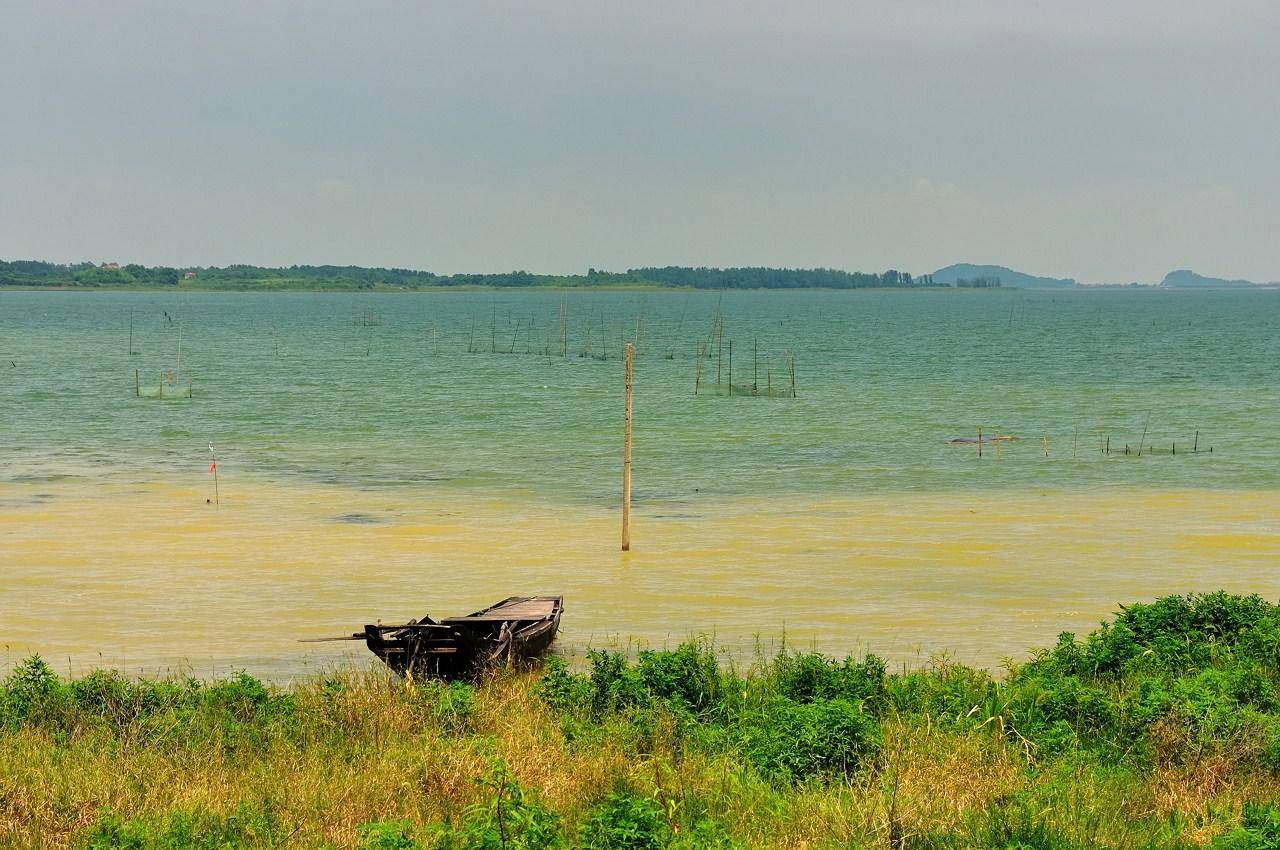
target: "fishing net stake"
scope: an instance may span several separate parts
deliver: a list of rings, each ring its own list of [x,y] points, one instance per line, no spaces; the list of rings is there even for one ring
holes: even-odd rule
[[[211,456],[211,460],[210,471],[213,475],[215,488],[215,504],[220,505],[220,499],[217,466],[217,461],[212,444],[209,442],[209,449]]]
[[[625,404],[624,421],[623,474],[622,537],[622,551],[630,551],[630,518],[631,496],[632,454],[633,369],[634,347],[632,343],[627,343],[625,351]]]

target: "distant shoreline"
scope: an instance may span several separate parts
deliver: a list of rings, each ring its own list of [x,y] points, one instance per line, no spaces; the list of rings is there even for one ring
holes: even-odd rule
[[[436,284],[410,287],[389,285],[361,286],[314,286],[310,287],[141,285],[73,285],[61,284],[39,285],[0,285],[0,292],[123,293],[184,293],[317,294],[399,293],[496,292],[503,291],[568,293],[573,292],[670,292],[674,293],[709,292],[939,292],[1049,292],[1062,294],[1088,292],[1212,293],[1227,292],[1280,292],[1280,284],[1258,284],[1248,287],[1207,287],[1185,288],[1148,285],[1079,284],[1069,287],[1032,287],[1006,286],[975,288],[956,287],[943,284],[900,286],[834,287],[699,287],[691,285],[637,283],[633,284],[598,284],[564,285],[542,284],[521,286]]]

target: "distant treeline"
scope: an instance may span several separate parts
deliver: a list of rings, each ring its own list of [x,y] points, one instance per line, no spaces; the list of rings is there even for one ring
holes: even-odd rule
[[[178,268],[132,264],[92,263],[59,264],[37,261],[0,261],[0,286],[41,287],[180,287],[198,289],[413,289],[429,287],[652,286],[709,289],[785,289],[808,288],[844,289],[936,286],[931,277],[890,270],[879,274],[825,269],[673,267],[630,269],[622,273],[591,269],[584,275],[552,275],[515,271],[505,273],[438,275],[432,272],[393,268],[368,268],[356,266],[316,266],[264,267],[248,265]]]

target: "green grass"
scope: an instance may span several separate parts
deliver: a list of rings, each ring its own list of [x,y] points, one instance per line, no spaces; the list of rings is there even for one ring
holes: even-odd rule
[[[356,847],[371,850],[791,848],[1212,848],[1218,850],[1280,848],[1280,607],[1258,598],[1211,594],[1130,606],[1081,641],[1070,634],[1000,676],[941,661],[915,671],[891,674],[876,656],[841,659],[788,652],[741,670],[722,667],[709,647],[695,643],[636,657],[595,651],[581,671],[553,658],[542,673],[502,674],[480,685],[398,682],[379,671],[347,671],[279,689],[244,674],[220,681],[136,681],[106,670],[66,682],[37,657],[22,663],[0,684],[0,845],[19,847],[170,848]]]

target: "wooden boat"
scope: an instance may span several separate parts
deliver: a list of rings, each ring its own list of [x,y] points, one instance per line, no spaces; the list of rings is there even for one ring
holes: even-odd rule
[[[399,675],[418,678],[472,679],[497,666],[519,666],[537,659],[556,638],[563,609],[563,598],[559,596],[510,597],[472,614],[437,621],[425,616],[401,625],[370,625],[348,637],[310,639],[315,640],[364,640],[369,649]]]

